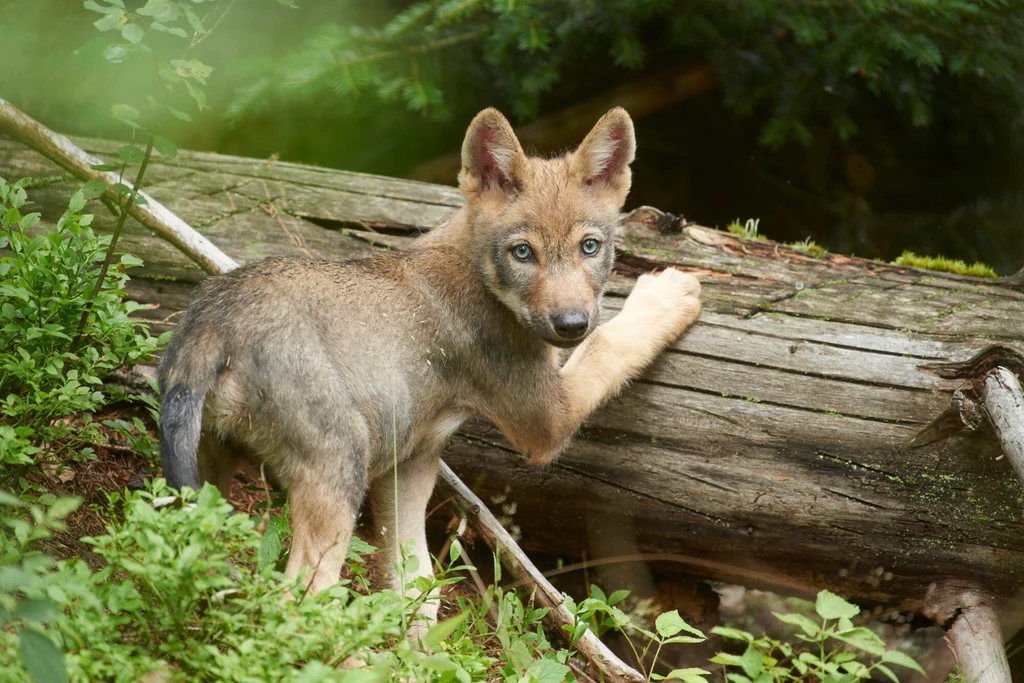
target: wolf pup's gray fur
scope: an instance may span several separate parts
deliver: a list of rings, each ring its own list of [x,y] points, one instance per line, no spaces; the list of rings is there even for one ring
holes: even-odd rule
[[[290,485],[293,542],[286,572],[293,577],[309,567],[308,583],[314,592],[337,582],[357,513],[368,493],[383,545],[394,559],[401,553],[396,540],[412,542],[422,575],[432,572],[424,531],[425,508],[435,480],[442,448],[464,420],[475,415],[493,421],[517,449],[539,464],[549,463],[565,446],[585,418],[632,379],[697,319],[700,309],[698,280],[675,269],[640,277],[617,318],[598,327],[600,299],[612,266],[615,222],[629,190],[635,145],[632,121],[621,107],[606,113],[574,152],[555,159],[527,158],[505,117],[490,108],[473,119],[464,141],[459,185],[467,204],[447,224],[416,240],[407,250],[341,264],[292,257],[263,259],[202,283],[164,355],[158,376],[163,395],[161,449],[166,479],[175,488],[213,481],[226,496],[234,473],[244,463],[262,467],[277,486]],[[563,365],[560,349],[574,350]],[[421,610],[433,619],[436,604]],[[397,459],[397,493],[391,473]]]

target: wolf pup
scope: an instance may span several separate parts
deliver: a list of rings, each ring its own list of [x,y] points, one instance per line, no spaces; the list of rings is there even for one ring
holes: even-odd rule
[[[203,281],[181,320],[158,369],[162,393],[160,450],[168,484],[195,488],[212,481],[228,496],[233,473],[242,464],[261,466],[276,486],[289,486],[293,540],[286,572],[294,578],[308,567],[307,583],[314,592],[336,583],[360,506],[368,495],[383,549],[396,561],[410,538],[421,576],[432,573],[424,527],[425,511],[445,444],[464,421],[475,415],[492,421],[520,453],[542,466],[563,450],[584,419],[643,370],[700,315],[698,280],[673,268],[639,278],[618,317],[598,325],[602,293],[611,270],[617,217],[629,190],[635,146],[632,120],[620,107],[601,118],[576,151],[552,160],[526,156],[508,121],[495,109],[485,109],[472,120],[463,143],[459,187],[467,202],[449,223],[419,238],[405,250],[341,263],[295,258],[267,258]],[[420,609],[429,620],[436,616],[435,603]]]

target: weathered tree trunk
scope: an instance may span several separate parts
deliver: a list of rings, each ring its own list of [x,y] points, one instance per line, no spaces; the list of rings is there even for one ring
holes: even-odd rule
[[[1024,288],[1015,280],[980,280],[839,256],[817,259],[777,243],[744,239],[681,222],[651,209],[638,209],[624,219],[605,313],[614,315],[638,273],[672,264],[701,276],[706,307],[700,321],[642,378],[589,421],[570,450],[547,469],[534,469],[516,455],[496,430],[481,422],[468,425],[456,438],[444,458],[465,481],[478,484],[485,499],[508,488],[525,549],[568,557],[586,552],[591,559],[621,551],[611,531],[630,537],[629,552],[648,553],[694,574],[799,592],[828,587],[849,597],[919,611],[944,623],[979,592],[1004,605],[1024,584],[1024,488],[989,430],[956,430],[960,423],[947,419],[954,391],[1000,365],[1018,374],[1024,366]],[[443,223],[463,202],[454,189],[388,178],[184,151],[176,162],[151,163],[147,190],[239,262],[274,254],[308,254],[334,259],[364,256],[407,244],[417,233]],[[146,259],[130,284],[133,297],[159,306],[143,313],[157,330],[171,326],[203,273],[169,245],[130,220],[120,247]],[[49,222],[59,216],[74,184],[38,154],[0,140],[0,174],[10,180],[29,175],[40,180],[30,195]],[[115,143],[78,139],[88,151],[110,159]],[[100,229],[113,223],[103,206],[95,204]]]

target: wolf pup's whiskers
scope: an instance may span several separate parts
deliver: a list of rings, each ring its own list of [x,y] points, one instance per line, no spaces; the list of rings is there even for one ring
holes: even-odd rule
[[[393,561],[401,562],[401,543],[411,540],[421,576],[432,572],[423,520],[443,447],[463,422],[474,415],[491,420],[518,450],[542,466],[563,450],[584,419],[640,372],[699,317],[698,280],[675,269],[640,277],[618,316],[599,327],[601,297],[614,261],[614,227],[630,186],[635,143],[631,118],[619,107],[602,117],[576,151],[555,159],[527,158],[506,119],[496,109],[483,110],[470,124],[463,146],[459,185],[467,204],[446,224],[423,236],[405,250],[342,263],[270,257],[201,283],[161,362],[162,415],[161,456],[169,485],[197,487],[210,480],[227,496],[235,469],[246,463],[263,468],[276,486],[289,486],[293,540],[286,572],[295,578],[306,567],[309,590],[316,592],[337,582],[358,511],[368,495],[382,545]],[[436,602],[421,607],[428,621],[436,617]],[[561,349],[573,349],[563,366]]]

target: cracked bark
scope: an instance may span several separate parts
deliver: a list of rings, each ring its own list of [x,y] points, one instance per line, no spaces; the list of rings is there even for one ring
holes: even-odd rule
[[[820,260],[771,241],[753,241],[690,224],[645,207],[624,217],[618,237],[619,260],[608,290],[604,316],[615,316],[638,273],[673,265],[700,276],[706,305],[700,322],[659,359],[645,375],[588,421],[571,448],[551,467],[538,471],[513,454],[500,433],[481,421],[465,425],[444,458],[466,482],[475,482],[484,501],[510,487],[525,550],[566,558],[593,556],[587,519],[614,509],[632,527],[638,553],[693,558],[692,573],[808,595],[824,586],[866,605],[881,604],[915,611],[946,622],[975,590],[1007,604],[1024,584],[1024,488],[991,431],[948,428],[914,448],[910,442],[950,407],[956,390],[1000,365],[1016,373],[1024,366],[1024,289],[1018,279],[986,280],[924,271],[836,255]],[[399,247],[450,217],[463,201],[453,188],[295,165],[182,151],[177,161],[155,160],[148,191],[236,260],[302,252],[294,237],[313,254],[332,259],[366,256]],[[130,282],[131,296],[160,308],[141,312],[157,331],[171,326],[203,271],[131,220],[121,244],[147,261]],[[0,140],[0,174],[12,180],[25,175],[54,176],[58,169],[21,145]],[[31,197],[50,224],[60,216],[74,183],[54,182],[33,190]],[[103,160],[115,157],[117,143],[78,139],[79,144]],[[101,231],[113,222],[99,203],[91,207]],[[259,208],[269,194],[280,210],[275,217]]]

